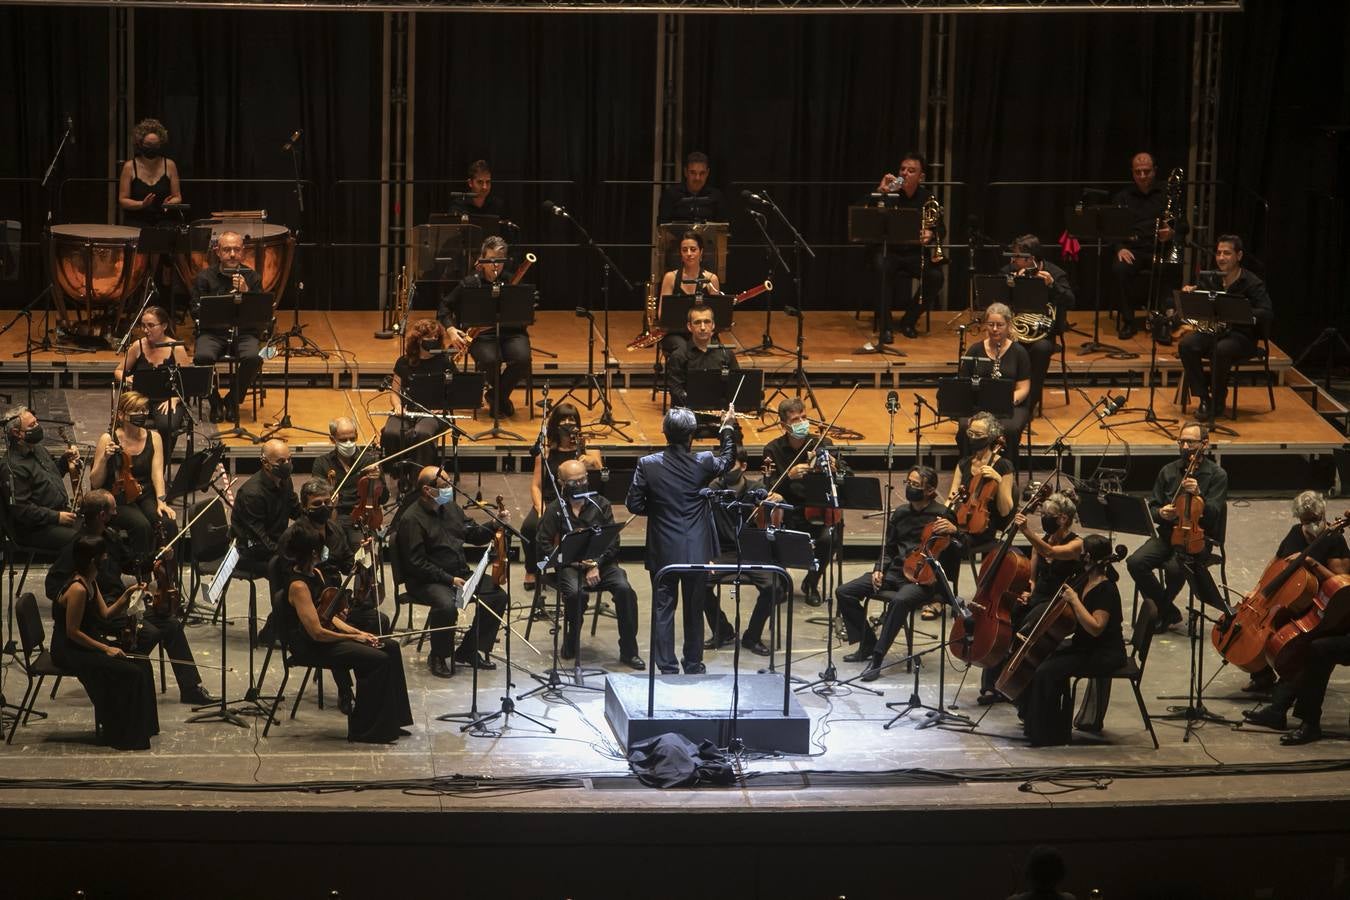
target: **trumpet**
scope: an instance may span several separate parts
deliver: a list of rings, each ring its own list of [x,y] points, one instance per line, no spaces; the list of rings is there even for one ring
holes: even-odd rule
[[[941,265],[946,262],[947,258],[942,246],[940,237],[937,232],[937,228],[943,216],[943,209],[936,197],[929,197],[922,206],[922,227],[932,232],[934,243],[929,259],[931,265]]]

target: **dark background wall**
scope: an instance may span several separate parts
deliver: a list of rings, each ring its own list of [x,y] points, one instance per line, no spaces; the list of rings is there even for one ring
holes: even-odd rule
[[[417,20],[416,133],[417,219],[443,204],[444,193],[474,157],[492,160],[498,191],[541,261],[536,273],[547,307],[599,302],[599,265],[567,223],[539,211],[544,198],[566,204],[638,285],[646,279],[650,189],[605,182],[650,178],[654,122],[656,19],[648,15],[421,15]],[[187,179],[246,179],[250,184],[195,183],[184,193],[196,209],[257,205],[304,235],[307,306],[372,309],[379,291],[375,249],[344,246],[375,241],[380,212],[377,186],[355,182],[380,174],[380,15],[136,10],[135,117],[158,115],[171,130],[171,151]],[[845,209],[917,142],[920,18],[902,15],[730,16],[687,18],[685,144],[712,156],[714,180],[729,191],[767,185],[819,255],[800,264],[807,307],[850,306],[876,290],[858,248],[847,245]],[[1076,190],[1011,188],[990,183],[1009,180],[1124,181],[1132,151],[1151,147],[1162,170],[1186,163],[1193,17],[1167,14],[999,15],[956,18],[957,75],[947,94],[956,111],[952,169],[930,177],[960,181],[949,193],[951,239],[963,243],[972,225],[1000,242],[1025,230],[1055,240]],[[1277,336],[1296,347],[1329,321],[1346,322],[1343,195],[1347,170],[1350,15],[1344,7],[1251,0],[1245,14],[1224,16],[1221,163],[1212,177],[1221,182],[1218,228],[1243,232],[1264,264],[1280,309]],[[0,203],[0,217],[22,220],[25,241],[36,241],[49,199],[36,186],[68,114],[76,119],[80,140],[58,168],[57,221],[103,221],[108,99],[110,13],[104,9],[0,8],[0,120],[10,124],[11,139],[0,143],[0,180]],[[750,223],[736,204],[730,286],[741,287],[764,278],[766,263]],[[16,307],[40,290],[44,273],[36,247],[31,247],[18,280],[0,282],[0,304]],[[303,217],[290,184],[291,161],[279,146],[295,127],[305,129],[301,167],[308,186]],[[955,251],[950,301],[964,303],[966,256]],[[1089,298],[1095,272],[1089,254],[1075,275]],[[614,306],[636,308],[615,283]],[[979,267],[999,262],[988,250]]]

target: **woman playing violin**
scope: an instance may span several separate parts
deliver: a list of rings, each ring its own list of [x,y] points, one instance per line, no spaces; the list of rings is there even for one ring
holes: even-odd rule
[[[532,508],[523,521],[520,529],[525,538],[525,573],[523,581],[525,589],[533,590],[537,572],[537,558],[536,537],[543,510],[557,497],[556,486],[558,468],[564,461],[580,459],[591,472],[603,468],[603,459],[599,450],[585,448],[584,436],[580,432],[581,418],[578,408],[566,402],[556,405],[551,409],[545,430],[545,437],[548,447],[545,466],[541,466],[537,445],[531,448],[534,464],[531,483]]]
[[[108,548],[102,537],[83,535],[76,539],[73,551],[75,573],[59,593],[53,605],[52,659],[61,667],[77,676],[94,704],[103,742],[118,750],[149,750],[149,739],[159,733],[154,680],[149,660],[128,658],[126,651],[106,639],[109,620],[124,613],[140,584],[127,588],[113,604],[107,604],[98,585],[98,571]]]
[[[1029,687],[1019,696],[1018,707],[1032,747],[1069,744],[1072,727],[1070,679],[1076,676],[1108,675],[1121,667],[1126,659],[1122,627],[1122,610],[1117,571],[1110,561],[1112,552],[1110,541],[1104,535],[1092,534],[1082,540],[1082,565],[1088,577],[1080,592],[1067,583],[1062,589],[1073,614],[1076,628],[1070,638],[1036,668]]]
[[[356,682],[356,696],[348,721],[348,741],[389,744],[410,733],[404,727],[413,724],[399,644],[397,640],[384,640],[334,617],[328,625],[321,621],[315,603],[326,587],[318,568],[324,541],[318,529],[306,528],[295,531],[288,546],[293,557],[284,589],[272,593],[272,616],[285,648],[302,665],[354,671]]]
[[[163,307],[151,305],[145,308],[140,320],[142,336],[128,347],[125,356],[114,371],[114,380],[119,384],[130,380],[136,373],[167,370],[191,365],[191,360],[184,346],[165,346],[175,342],[169,314]],[[187,419],[187,410],[176,396],[151,397],[150,411],[151,425],[160,436],[166,458],[171,458],[176,439]],[[133,385],[128,383],[123,386],[129,390]]]
[[[174,511],[165,501],[164,453],[160,435],[151,428],[150,399],[135,391],[126,391],[118,398],[113,431],[100,435],[94,451],[89,476],[89,488],[104,488],[113,492],[118,504],[118,513],[112,525],[127,532],[130,550],[134,557],[144,558],[154,553],[157,524],[167,525],[177,519]]]

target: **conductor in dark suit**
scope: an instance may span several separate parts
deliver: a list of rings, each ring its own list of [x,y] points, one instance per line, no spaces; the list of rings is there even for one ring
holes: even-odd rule
[[[720,446],[718,452],[692,452],[691,442],[698,424],[694,412],[684,407],[674,407],[667,412],[662,426],[668,448],[640,459],[625,503],[629,512],[648,517],[645,564],[653,580],[654,663],[664,675],[680,671],[674,652],[674,611],[677,603],[676,580],[682,587],[684,597],[682,662],[685,674],[704,674],[702,606],[706,574],[685,574],[655,583],[656,574],[665,566],[676,564],[707,564],[718,557],[719,545],[711,508],[699,491],[734,464],[734,414],[729,408],[719,429]]]

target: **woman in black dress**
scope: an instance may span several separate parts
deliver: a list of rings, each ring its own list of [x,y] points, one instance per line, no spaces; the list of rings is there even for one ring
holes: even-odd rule
[[[435,319],[422,319],[410,324],[406,333],[403,355],[395,362],[393,387],[407,395],[414,381],[426,380],[435,383],[443,383],[458,372],[450,352],[465,349],[463,339],[448,335],[444,326]],[[445,424],[437,418],[390,415],[381,431],[381,449],[385,457],[440,434],[447,429]],[[434,464],[437,457],[436,442],[430,441],[406,457],[406,461],[399,465],[398,471],[414,475],[420,468]],[[405,412],[421,412],[415,407],[406,407]],[[427,405],[432,410],[441,411],[437,405]]]
[[[528,591],[534,588],[537,572],[537,549],[535,543],[540,517],[549,503],[556,499],[555,483],[559,466],[566,461],[580,458],[588,470],[598,470],[604,466],[600,450],[585,450],[580,430],[581,420],[578,408],[565,401],[554,406],[550,412],[545,431],[547,446],[547,471],[539,462],[539,449],[537,444],[531,448],[534,464],[531,485],[532,509],[521,523],[521,533],[525,537],[524,556],[526,565],[523,585]]]
[[[288,547],[294,559],[284,588],[272,594],[272,617],[285,647],[300,665],[353,670],[356,682],[355,701],[348,719],[348,741],[371,743],[391,743],[410,733],[403,728],[413,723],[398,640],[385,640],[356,628],[335,617],[328,627],[321,623],[315,601],[325,588],[323,576],[316,567],[324,546],[323,538],[316,529],[305,528],[294,531]]]
[[[128,658],[125,651],[107,640],[107,634],[112,628],[111,619],[124,613],[134,593],[144,586],[138,584],[129,588],[109,607],[98,588],[97,571],[108,550],[104,538],[82,534],[75,542],[73,552],[75,572],[54,601],[52,656],[57,665],[75,674],[94,703],[103,743],[121,751],[150,749],[149,738],[159,733],[153,672],[149,660]]]
[[[168,142],[168,131],[158,119],[148,118],[139,122],[132,130],[134,153],[123,165],[119,181],[119,202],[125,224],[135,227],[152,227],[161,223],[166,217],[163,205],[182,203],[178,169],[175,162],[164,155]]]
[[[135,557],[145,559],[157,548],[156,529],[161,526],[172,531],[171,523],[176,519],[175,511],[163,500],[166,494],[164,453],[160,435],[149,427],[153,422],[148,398],[134,390],[120,394],[115,415],[113,432],[101,434],[94,451],[89,477],[89,487],[111,490],[118,504],[118,512],[111,525],[127,532],[130,550]],[[138,493],[123,483],[122,472],[128,465]],[[167,541],[169,535],[165,532],[159,540]]]
[[[1002,303],[992,303],[985,309],[984,318],[985,337],[967,349],[961,365],[961,372],[1006,379],[1013,382],[1013,405],[1010,417],[999,417],[1005,437],[1007,453],[1015,462],[1019,454],[1019,442],[1029,418],[1028,400],[1031,388],[1031,360],[1025,348],[1010,339],[1009,328],[1012,318],[1011,308]],[[963,456],[970,452],[965,435],[970,420],[962,418],[958,424],[958,444]]]
[[[705,244],[703,235],[694,231],[687,231],[681,236],[679,248],[682,268],[669,271],[663,276],[658,297],[662,298],[676,294],[696,294],[715,295],[722,294],[717,274],[703,268],[703,259]],[[691,343],[692,339],[686,325],[682,330],[667,332],[661,343],[662,353],[668,358]],[[704,278],[705,284],[689,283],[695,281]]]
[[[169,313],[162,307],[153,305],[145,308],[139,321],[143,336],[129,346],[123,359],[114,372],[115,382],[122,384],[125,378],[125,388],[131,389],[133,376],[139,372],[167,370],[172,374],[174,369],[191,365],[191,360],[184,346],[163,346],[167,343],[176,342]],[[186,407],[175,395],[162,397],[150,397],[151,426],[160,436],[166,459],[171,458],[178,434],[183,431],[187,416]]]
[[[1074,614],[1075,630],[1069,639],[1036,668],[1030,684],[1018,699],[1019,711],[1032,747],[1069,744],[1072,727],[1070,679],[1075,676],[1107,675],[1122,667],[1126,657],[1122,625],[1122,609],[1117,572],[1111,563],[1112,547],[1106,536],[1094,534],[1084,538],[1082,562],[1087,578],[1080,595],[1069,583],[1063,587],[1063,594]]]

